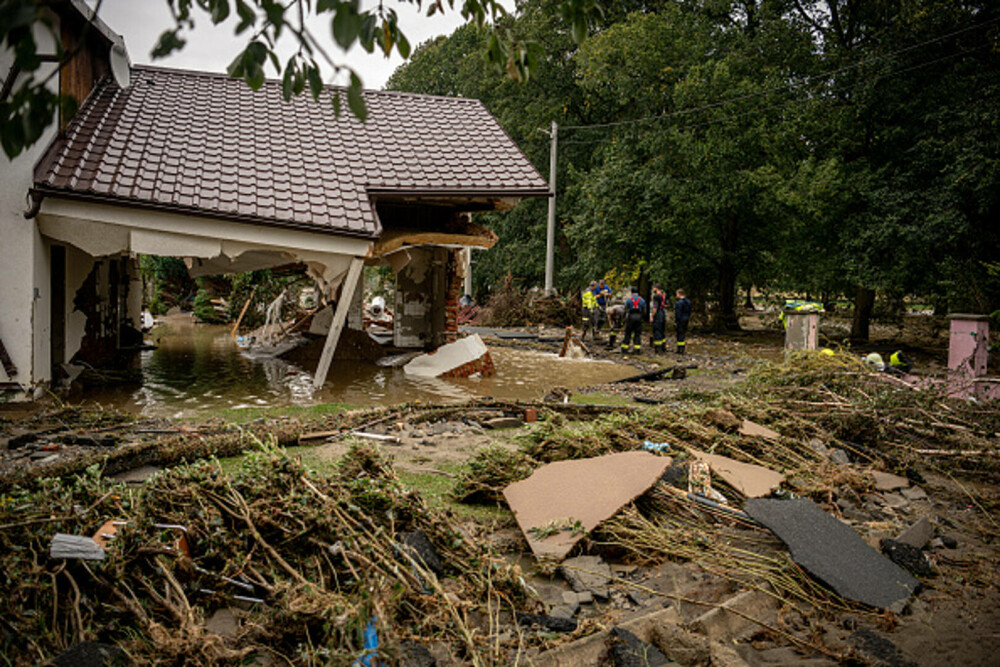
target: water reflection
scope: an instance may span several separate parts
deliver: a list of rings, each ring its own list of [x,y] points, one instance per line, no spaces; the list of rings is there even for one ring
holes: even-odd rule
[[[330,402],[343,402],[355,405],[391,404],[416,400],[427,402],[453,402],[487,395],[499,399],[537,399],[555,386],[575,387],[617,380],[634,372],[631,368],[604,361],[560,359],[554,354],[497,347],[491,349],[498,374],[488,378],[450,379],[408,377],[401,369],[381,368],[370,362],[333,361],[326,384],[318,393],[313,389],[311,372],[280,359],[250,359],[241,354],[225,326],[195,325],[188,317],[174,317],[151,333],[159,348],[141,353],[144,384],[139,388],[107,390],[89,393],[85,398],[131,411],[160,416],[189,416],[202,411],[226,408],[302,405]]]

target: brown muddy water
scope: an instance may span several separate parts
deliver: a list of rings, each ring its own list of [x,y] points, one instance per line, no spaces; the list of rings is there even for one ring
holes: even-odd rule
[[[608,382],[635,374],[635,369],[608,361],[559,359],[555,354],[501,347],[490,347],[497,371],[494,377],[475,379],[414,378],[405,374],[401,369],[383,368],[366,361],[334,361],[323,389],[314,392],[312,385],[312,368],[306,369],[280,359],[249,359],[238,350],[226,326],[196,324],[186,317],[173,317],[151,331],[147,339],[156,342],[157,349],[141,352],[143,385],[89,390],[82,399],[150,416],[189,417],[220,409],[305,406],[334,401],[359,406],[394,404],[418,400],[429,403],[455,402],[480,397],[503,399],[538,399],[554,387],[574,388]]]

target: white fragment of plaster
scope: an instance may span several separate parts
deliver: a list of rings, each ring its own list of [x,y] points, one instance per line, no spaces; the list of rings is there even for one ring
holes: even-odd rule
[[[405,374],[423,377],[435,377],[465,364],[476,360],[488,354],[488,349],[477,333],[440,347],[433,354],[424,354],[415,358],[403,367]]]

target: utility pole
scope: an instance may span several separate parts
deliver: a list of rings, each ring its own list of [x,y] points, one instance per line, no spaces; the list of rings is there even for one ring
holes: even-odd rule
[[[550,165],[549,182],[551,194],[549,199],[548,210],[545,279],[545,293],[551,295],[554,291],[554,254],[556,207],[556,192],[557,152],[557,140],[558,126],[556,122],[552,120],[550,136]]]

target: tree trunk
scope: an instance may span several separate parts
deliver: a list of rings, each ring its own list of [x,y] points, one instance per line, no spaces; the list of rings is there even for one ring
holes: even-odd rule
[[[744,308],[751,311],[755,309],[752,299],[752,285],[748,285],[746,288],[746,296],[744,304]]]
[[[859,286],[856,291],[855,306],[852,327],[851,340],[859,342],[867,342],[869,338],[870,322],[875,300],[875,291],[861,286]]]
[[[717,330],[740,330],[736,309],[737,269],[733,259],[737,248],[737,221],[735,215],[730,215],[726,222],[725,228],[721,242],[721,256],[718,268],[719,272],[718,295],[719,308],[718,317],[714,326]]]

